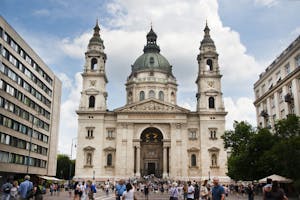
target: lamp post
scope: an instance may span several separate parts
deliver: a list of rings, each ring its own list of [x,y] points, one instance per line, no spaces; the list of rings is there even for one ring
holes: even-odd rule
[[[69,184],[71,181],[71,177],[72,167],[72,163],[70,162],[69,170]],[[72,160],[72,156],[73,150],[72,152],[73,148],[73,141],[77,139],[77,137],[76,137],[72,139],[71,149],[71,153],[70,160],[71,161]]]
[[[93,180],[95,180],[95,170],[93,170]]]

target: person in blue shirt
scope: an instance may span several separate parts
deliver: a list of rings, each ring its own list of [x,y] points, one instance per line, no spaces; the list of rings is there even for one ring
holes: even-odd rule
[[[29,198],[27,196],[28,191],[32,190],[33,188],[33,184],[30,180],[30,176],[28,175],[26,175],[24,179],[25,179],[20,185],[18,191],[20,195],[20,199],[23,200],[28,200]]]
[[[213,178],[213,183],[214,185],[212,189],[212,200],[224,200],[225,198],[225,192],[224,188],[220,185],[219,184],[219,179],[216,177]]]
[[[122,178],[116,186],[115,191],[116,196],[116,200],[121,200],[121,198],[123,194],[123,193],[126,189],[126,187],[125,182]]]

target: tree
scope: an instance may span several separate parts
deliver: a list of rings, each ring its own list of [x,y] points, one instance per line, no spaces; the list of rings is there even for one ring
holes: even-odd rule
[[[68,180],[70,178],[69,176],[73,177],[74,176],[75,166],[75,162],[74,160],[70,160],[69,156],[63,154],[59,154],[57,157],[57,164],[56,177],[60,177],[59,178]],[[70,175],[70,171],[71,169],[71,173]]]
[[[224,141],[224,144],[225,148],[230,149],[231,153],[236,154],[238,154],[244,151],[246,146],[249,142],[251,138],[255,133],[255,131],[253,127],[248,123],[243,121],[241,122],[239,122],[235,121],[233,127],[234,125],[234,130],[226,131],[225,132],[221,137]]]
[[[300,118],[294,115],[288,115],[286,119],[279,120],[275,124],[274,131],[271,133],[269,129],[259,129],[255,130],[252,126],[245,122],[234,122],[234,130],[226,131],[222,137],[224,140],[224,147],[230,149],[232,153],[228,159],[228,176],[236,180],[256,180],[272,174],[278,174],[293,179],[296,184],[297,189],[300,190]]]

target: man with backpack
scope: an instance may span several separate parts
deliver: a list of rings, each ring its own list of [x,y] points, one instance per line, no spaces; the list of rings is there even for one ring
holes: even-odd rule
[[[13,186],[10,182],[10,181],[11,180],[7,179],[6,183],[2,185],[1,189],[3,193],[2,196],[2,200],[9,200],[10,198],[10,191]]]
[[[26,175],[24,179],[25,179],[20,185],[18,190],[20,194],[20,199],[23,200],[27,200],[33,197],[34,193],[33,195],[33,184],[30,180],[30,176],[28,175]]]

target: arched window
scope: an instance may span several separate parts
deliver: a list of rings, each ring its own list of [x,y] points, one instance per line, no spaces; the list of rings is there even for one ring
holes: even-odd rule
[[[213,63],[211,59],[207,59],[206,63],[209,70],[212,71],[213,71]]]
[[[160,91],[159,94],[159,100],[163,101],[164,99],[164,95],[163,91]]]
[[[91,153],[87,153],[87,158],[86,163],[87,165],[91,165],[92,163],[92,154]]]
[[[171,92],[171,103],[175,104],[175,96],[174,92]]]
[[[89,108],[94,108],[95,106],[95,97],[94,96],[90,96],[89,99]]]
[[[132,97],[132,93],[131,90],[128,94],[128,103],[132,103],[133,95]]]
[[[97,67],[97,59],[95,58],[94,57],[91,61],[91,70],[95,70]]]
[[[149,93],[149,98],[155,98],[155,92],[152,90],[150,90]]]
[[[194,167],[196,166],[196,156],[197,155],[193,154],[191,156],[191,166]]]
[[[145,95],[144,91],[140,91],[140,96],[139,94],[140,98],[140,102],[141,101],[145,99]]]
[[[211,162],[212,166],[217,166],[217,155],[216,154],[212,154],[211,158]]]
[[[112,154],[108,154],[107,157],[107,166],[112,166]]]
[[[209,97],[208,102],[209,100],[209,108],[215,108],[215,101],[214,97]]]

